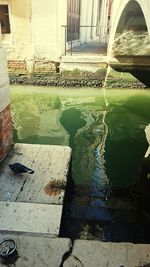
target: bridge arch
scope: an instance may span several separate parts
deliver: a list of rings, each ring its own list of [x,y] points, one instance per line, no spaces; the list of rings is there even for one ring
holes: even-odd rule
[[[150,41],[150,17],[148,13],[148,11],[150,8],[150,1],[148,0],[118,0],[116,1],[114,0],[112,14],[112,19],[111,23],[112,27],[110,34],[109,44],[108,49],[108,53],[109,57],[112,57],[113,47],[113,46],[118,33],[118,35],[128,30],[140,31],[144,32],[148,42]]]

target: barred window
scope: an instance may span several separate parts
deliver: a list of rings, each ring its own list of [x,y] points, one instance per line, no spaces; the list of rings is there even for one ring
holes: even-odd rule
[[[8,5],[0,5],[0,14],[1,30],[2,34],[9,34],[10,32],[10,27],[9,16]]]
[[[68,5],[67,10],[68,8],[67,17],[67,41],[74,40],[75,40],[79,39],[80,23],[80,4],[81,0],[68,0],[67,5]]]

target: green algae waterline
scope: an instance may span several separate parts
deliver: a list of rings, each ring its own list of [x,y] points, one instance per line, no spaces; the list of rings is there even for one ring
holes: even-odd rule
[[[75,194],[72,202],[68,204],[66,214],[66,229],[64,225],[63,236],[68,236],[74,238],[87,238],[111,241],[150,242],[148,232],[149,218],[147,209],[143,214],[144,207],[139,210],[137,204],[137,197],[134,191],[129,191],[130,186],[135,182],[140,165],[148,147],[144,129],[150,122],[150,94],[148,90],[116,89],[106,89],[108,106],[106,106],[103,89],[86,88],[82,89],[56,88],[24,86],[11,86],[12,109],[14,128],[14,142],[60,145],[70,145],[72,148],[72,175],[75,185]]]

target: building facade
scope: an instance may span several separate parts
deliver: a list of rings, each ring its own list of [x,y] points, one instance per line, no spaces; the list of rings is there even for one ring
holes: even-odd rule
[[[63,55],[65,55],[67,49],[69,50],[71,45],[74,46],[90,42],[97,39],[101,35],[102,39],[108,23],[109,0],[45,0],[44,3],[40,0],[0,0],[0,18],[2,37],[2,42],[7,52],[8,67],[10,76],[15,79],[15,75],[21,79],[24,75],[24,79],[30,79],[31,76],[36,76],[42,73],[48,75],[52,75],[59,72],[59,64]]]

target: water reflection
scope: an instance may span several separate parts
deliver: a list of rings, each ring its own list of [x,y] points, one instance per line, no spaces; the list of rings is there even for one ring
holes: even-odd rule
[[[75,189],[75,197],[68,209],[69,213],[69,216],[76,218],[97,219],[105,219],[110,220],[112,217],[109,210],[106,207],[106,203],[108,184],[108,179],[105,170],[105,159],[104,161],[105,143],[108,132],[108,128],[105,122],[106,111],[99,111],[92,107],[92,108],[82,112],[74,108],[68,110],[63,112],[60,121],[64,127],[68,132],[70,136],[69,143],[73,150],[72,163],[72,170],[73,178],[76,184]]]
[[[29,102],[25,101],[22,101],[14,111],[13,116],[13,121],[15,130],[16,128],[18,138],[19,140],[26,139],[33,135],[33,136],[36,135],[39,129],[40,123],[40,115],[39,110],[34,101],[30,100]],[[19,111],[18,109],[19,107]],[[31,126],[32,124],[32,128]]]
[[[60,118],[62,113],[60,97],[49,97],[47,98],[43,96],[37,97],[33,96],[23,96],[19,95],[12,104],[13,108],[13,118],[15,135],[15,141],[19,142],[49,144],[64,145],[68,144],[69,137],[67,133],[62,126],[60,122]]]
[[[103,240],[116,241],[130,241],[143,240],[140,242],[145,242],[147,234],[142,230],[147,228],[147,222],[143,216],[137,205],[137,200],[136,193],[130,191],[129,187],[135,179],[139,164],[147,149],[147,144],[144,131],[146,125],[149,124],[149,115],[150,97],[145,91],[141,92],[137,91],[111,91],[107,97],[108,105],[99,90],[74,90],[69,91],[60,89],[56,93],[54,89],[28,88],[16,89],[19,87],[12,87],[12,104],[14,127],[14,142],[21,142],[43,144],[68,145],[72,146],[72,175],[75,185],[75,195],[73,201],[67,205],[65,226],[63,235],[75,238],[95,238]],[[137,229],[135,224],[138,224]]]

